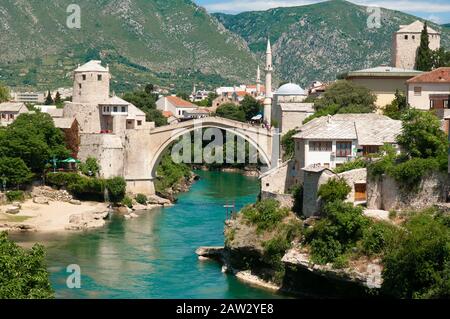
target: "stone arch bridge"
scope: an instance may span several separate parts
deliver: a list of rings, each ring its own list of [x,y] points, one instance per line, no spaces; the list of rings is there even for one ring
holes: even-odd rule
[[[155,191],[153,182],[156,177],[156,169],[165,151],[173,143],[179,139],[183,135],[199,129],[208,128],[217,128],[234,134],[244,139],[258,151],[260,158],[268,167],[272,167],[278,163],[280,148],[278,134],[273,130],[269,130],[260,126],[255,126],[241,122],[218,117],[207,117],[198,119],[181,122],[173,125],[169,125],[148,130],[131,130],[126,134],[124,145],[125,150],[124,159],[124,176],[127,182],[129,191],[136,193],[142,193],[153,194]]]

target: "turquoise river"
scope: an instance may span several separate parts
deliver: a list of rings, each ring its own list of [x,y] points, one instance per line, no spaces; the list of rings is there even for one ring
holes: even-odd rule
[[[113,215],[104,228],[82,233],[54,234],[49,235],[37,234],[15,235],[14,239],[26,245],[35,242],[42,242],[47,248],[47,260],[52,282],[57,298],[276,298],[281,296],[242,283],[232,276],[221,273],[221,265],[212,261],[199,261],[194,251],[200,246],[212,246],[223,245],[224,239],[223,232],[226,209],[222,206],[227,203],[235,202],[238,209],[256,200],[259,189],[258,179],[237,174],[218,172],[197,172],[201,178],[188,193],[180,194],[177,205],[167,208],[158,208],[151,211],[139,213],[139,218],[127,220],[120,216]],[[69,289],[66,284],[67,276],[66,267],[73,264],[79,265],[81,269],[81,289]]]

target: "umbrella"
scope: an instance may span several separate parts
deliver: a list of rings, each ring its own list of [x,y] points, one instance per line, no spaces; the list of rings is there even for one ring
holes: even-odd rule
[[[71,157],[70,157],[66,159],[59,162],[66,163],[80,163],[82,162],[78,160]]]

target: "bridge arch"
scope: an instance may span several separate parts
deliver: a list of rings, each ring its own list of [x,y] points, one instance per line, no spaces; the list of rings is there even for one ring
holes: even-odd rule
[[[164,153],[171,145],[184,135],[199,129],[211,128],[215,128],[229,132],[243,139],[256,149],[261,160],[269,167],[271,167],[272,141],[272,133],[266,129],[254,126],[244,123],[227,119],[214,117],[210,117],[202,119],[188,121],[169,126],[162,127],[152,130],[151,137],[156,143],[150,163],[151,176],[153,180],[157,176],[156,171]]]

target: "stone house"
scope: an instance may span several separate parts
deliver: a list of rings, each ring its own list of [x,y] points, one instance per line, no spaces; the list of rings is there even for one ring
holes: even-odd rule
[[[21,114],[28,113],[28,109],[24,103],[6,102],[0,104],[0,126],[6,126],[14,122],[17,117]]]
[[[349,72],[346,77],[346,79],[358,85],[368,88],[377,97],[376,104],[377,108],[382,108],[390,103],[394,100],[396,91],[398,91],[406,95],[406,81],[414,77],[423,73],[420,71],[383,66],[373,68]]]
[[[417,53],[417,49],[419,48],[420,44],[421,33],[425,25],[421,21],[417,20],[409,25],[401,25],[399,30],[393,35],[392,54],[392,66],[404,69],[415,69],[415,64]],[[427,26],[427,30],[429,35],[429,47],[432,51],[440,48],[440,42],[441,34],[437,31]]]
[[[367,169],[357,169],[338,174],[327,168],[319,165],[311,165],[311,166],[303,168],[304,173],[303,196],[303,205],[302,212],[304,216],[311,217],[309,216],[319,215],[321,206],[320,199],[317,194],[320,186],[326,183],[333,178],[343,178],[351,188],[351,191],[345,201],[356,204],[362,204],[366,202],[367,198]]]
[[[198,106],[188,101],[186,101],[176,96],[166,96],[160,98],[156,103],[157,109],[163,112],[171,112],[172,115],[179,119],[185,119],[185,113],[197,111]]]
[[[421,74],[407,81],[407,101],[412,107],[423,110],[434,110],[439,117],[443,119],[450,119],[450,113],[450,67],[442,67],[426,73]],[[447,132],[448,130],[448,124],[447,126]]]
[[[392,144],[396,144],[396,137],[401,131],[402,126],[401,121],[393,120],[385,116],[373,113],[367,114],[339,114],[332,116],[327,116],[314,119],[299,129],[299,133],[293,136],[295,143],[295,152],[294,161],[295,170],[300,173],[295,178],[294,183],[303,183],[303,177],[302,168],[309,167],[313,165],[322,166],[326,168],[333,169],[360,156],[365,156],[377,153],[380,147],[387,143]]]

